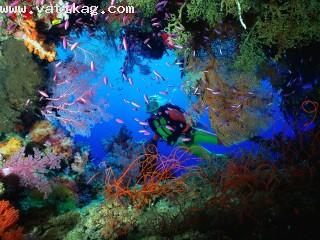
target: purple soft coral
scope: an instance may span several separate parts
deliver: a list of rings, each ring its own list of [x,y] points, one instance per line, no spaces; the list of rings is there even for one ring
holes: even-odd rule
[[[53,154],[53,153],[44,154],[40,151],[38,149],[34,149],[34,155],[25,156],[24,151],[24,147],[18,152],[16,153],[4,162],[3,166],[0,170],[1,174],[5,176],[12,174],[19,176],[21,185],[28,187],[36,188],[45,194],[45,198],[52,191],[51,187],[46,175],[51,169],[59,169],[62,156]]]

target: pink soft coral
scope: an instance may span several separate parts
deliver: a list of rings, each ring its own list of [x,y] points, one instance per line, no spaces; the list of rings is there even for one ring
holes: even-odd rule
[[[60,163],[62,156],[51,153],[46,154],[46,155],[37,149],[34,149],[34,155],[25,156],[24,151],[24,147],[20,151],[13,155],[7,160],[4,162],[3,166],[0,170],[1,175],[6,176],[12,174],[19,176],[21,185],[28,187],[36,188],[45,194],[45,198],[51,191],[51,187],[48,179],[46,175],[51,169],[60,169]]]

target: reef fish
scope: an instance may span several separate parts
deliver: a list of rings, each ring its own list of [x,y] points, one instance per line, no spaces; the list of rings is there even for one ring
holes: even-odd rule
[[[143,126],[149,126],[149,124],[150,123],[146,122],[139,121],[139,124]]]
[[[168,95],[168,91],[160,91],[159,94],[166,95]]]
[[[123,124],[124,122],[122,119],[118,118],[116,118],[115,121],[120,124]]]
[[[128,80],[130,85],[132,86],[133,85],[133,81],[129,76]]]
[[[77,42],[73,44],[70,49],[72,51],[76,48],[78,47],[79,43]]]
[[[182,138],[183,143],[184,142],[188,142],[192,140],[191,138]]]
[[[127,41],[125,37],[123,37],[123,42],[122,40],[123,46],[125,51],[128,51],[128,46]]]
[[[149,105],[149,99],[147,95],[145,93],[144,95],[144,99],[147,105],[148,103]]]
[[[38,89],[39,94],[44,97],[48,98],[49,96],[46,92],[39,90]]]
[[[90,67],[91,71],[94,72],[95,70],[94,62],[92,61],[91,60]]]
[[[135,102],[133,101],[130,103],[135,107],[140,108],[141,106]]]
[[[160,78],[161,80],[165,80],[165,78],[159,74],[156,70],[153,70],[153,72],[157,78]]]
[[[67,49],[67,42],[66,37],[63,37],[63,48],[66,49]]]
[[[69,25],[70,25],[68,20],[66,20],[64,26],[64,27],[66,31],[69,27]]]
[[[105,76],[103,79],[104,84],[107,85],[108,83],[108,78]]]

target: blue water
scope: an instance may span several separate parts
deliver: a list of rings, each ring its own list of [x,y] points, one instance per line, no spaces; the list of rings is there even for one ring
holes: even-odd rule
[[[75,141],[90,146],[92,155],[96,163],[105,158],[106,154],[103,147],[102,141],[117,134],[122,125],[125,124],[132,132],[135,141],[146,141],[153,136],[145,136],[138,132],[142,128],[134,118],[138,118],[141,121],[145,121],[149,116],[145,111],[144,95],[151,96],[157,94],[161,91],[167,91],[168,95],[163,96],[166,101],[179,106],[184,109],[190,108],[188,99],[181,87],[184,80],[181,75],[178,65],[174,64],[176,57],[171,50],[160,59],[143,59],[142,63],[149,66],[151,73],[147,75],[142,74],[137,66],[135,66],[132,73],[127,74],[133,81],[133,85],[123,78],[121,70],[125,59],[126,54],[125,50],[114,48],[106,39],[105,33],[99,32],[92,36],[85,32],[79,37],[71,34],[70,43],[79,42],[79,48],[72,52],[69,50],[65,50],[62,46],[58,46],[57,50],[59,60],[66,62],[69,61],[76,61],[90,65],[91,60],[95,63],[94,79],[90,79],[91,83],[102,85],[97,90],[96,95],[96,99],[105,99],[109,104],[107,111],[111,116],[110,120],[96,124],[91,130],[91,135],[86,137],[75,135]],[[259,136],[270,137],[279,132],[284,132],[289,135],[292,134],[292,130],[285,121],[277,105],[274,117],[274,122],[267,131],[262,132]],[[224,153],[230,151],[235,151],[240,148],[249,149],[252,151],[259,151],[259,145],[249,141],[245,141],[230,147],[215,145],[202,145],[211,151],[218,153]],[[201,124],[211,131],[209,118],[206,112],[200,118]],[[165,154],[169,153],[172,148],[165,143],[159,143],[159,149],[160,153]],[[157,80],[153,71],[153,69],[163,76],[165,80]],[[130,103],[124,101],[133,102],[141,106],[138,110]],[[103,79],[106,75],[108,79],[108,85],[103,85]],[[122,119],[124,123],[120,124],[115,121],[116,118]],[[272,90],[266,79],[265,81],[265,87]],[[116,45],[121,45],[120,41],[116,41]]]

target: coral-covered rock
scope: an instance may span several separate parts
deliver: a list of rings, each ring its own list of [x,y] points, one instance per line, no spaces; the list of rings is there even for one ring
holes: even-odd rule
[[[3,43],[3,53],[0,57],[0,106],[1,104],[0,112],[0,132],[11,132],[18,123],[22,123],[19,118],[22,113],[27,110],[32,110],[34,106],[33,104],[37,98],[37,94],[36,93],[42,82],[43,77],[40,68],[25,48],[22,43],[13,39],[9,39]]]

